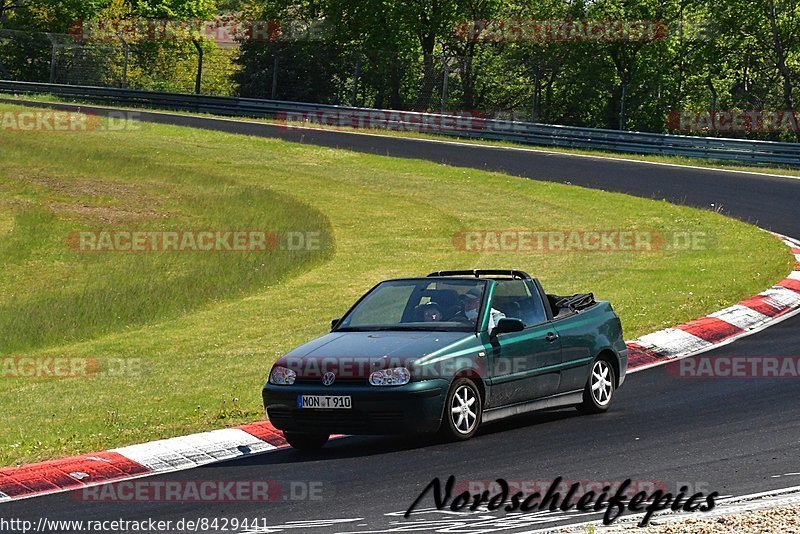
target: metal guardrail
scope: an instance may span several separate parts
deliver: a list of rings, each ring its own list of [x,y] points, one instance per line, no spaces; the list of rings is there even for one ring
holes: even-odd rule
[[[132,90],[128,89],[6,81],[0,80],[0,93],[25,94],[51,94],[67,99],[232,116],[271,118],[356,127],[366,123],[393,130],[415,130],[463,138],[497,140],[556,147],[592,149],[631,153],[692,157],[734,161],[749,164],[765,164],[800,165],[800,143],[791,143],[649,133],[552,125],[497,119],[429,113],[384,110],[281,101]]]

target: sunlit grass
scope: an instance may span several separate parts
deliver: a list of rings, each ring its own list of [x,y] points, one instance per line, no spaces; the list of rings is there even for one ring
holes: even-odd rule
[[[409,138],[483,145],[567,154],[602,157],[616,159],[626,159],[672,165],[700,167],[749,172],[772,174],[795,177],[800,177],[800,168],[789,165],[770,164],[750,165],[729,160],[716,160],[712,158],[696,158],[684,156],[675,156],[652,154],[641,154],[598,149],[576,148],[569,148],[533,143],[525,143],[488,139],[475,139],[438,134],[433,132],[415,131],[410,128],[406,130],[392,130],[377,128],[363,128],[327,125],[312,121],[302,124],[291,121],[291,126],[305,126],[315,128],[333,129],[361,133]],[[48,94],[25,95],[20,98],[42,102],[81,102],[74,99],[62,98]],[[235,117],[236,120],[285,124],[285,120],[273,120],[255,117]],[[178,111],[169,111],[172,113],[213,117],[219,115]],[[113,108],[130,109],[143,109],[138,108],[114,105]]]
[[[711,312],[768,287],[788,272],[792,257],[781,243],[763,231],[714,213],[651,200],[461,168],[176,127],[152,125],[133,131],[62,134],[0,134],[0,341],[0,355],[60,355],[140,361],[142,371],[121,376],[54,380],[4,379],[0,395],[5,423],[0,431],[0,464],[5,465],[106,448],[264,418],[259,393],[271,362],[292,347],[322,333],[363,292],[382,279],[454,268],[520,268],[540,277],[546,290],[562,294],[587,290],[612,301],[623,322],[627,339]],[[131,213],[140,219],[106,222],[114,226],[318,228],[329,235],[330,246],[317,254],[274,254],[266,273],[249,253],[232,258],[193,253],[182,256],[118,253],[77,256],[63,244],[65,231],[99,225],[84,212],[64,210],[64,203],[91,205],[90,214]],[[498,230],[513,228],[537,230],[588,230],[631,229],[654,232],[699,231],[713,237],[710,248],[692,251],[590,253],[470,252],[455,246],[454,235],[464,230]]]

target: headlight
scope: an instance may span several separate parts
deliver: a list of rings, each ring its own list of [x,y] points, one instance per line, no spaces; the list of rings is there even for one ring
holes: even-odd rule
[[[406,384],[410,381],[411,375],[410,371],[404,367],[400,367],[398,368],[392,368],[371,373],[369,381],[372,386],[393,386]]]
[[[292,370],[285,367],[274,367],[270,373],[269,382],[276,385],[290,385],[294,384],[296,377],[296,372]]]

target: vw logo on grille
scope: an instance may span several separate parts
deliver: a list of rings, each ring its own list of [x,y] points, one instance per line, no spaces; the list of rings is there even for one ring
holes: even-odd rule
[[[324,386],[329,386],[333,384],[335,380],[336,377],[335,373],[331,372],[326,372],[323,377],[322,381]]]

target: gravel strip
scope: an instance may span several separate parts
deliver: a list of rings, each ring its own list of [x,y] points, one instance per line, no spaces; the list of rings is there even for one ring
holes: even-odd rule
[[[754,503],[736,506],[719,508],[709,513],[679,514],[667,514],[654,516],[647,527],[641,528],[637,526],[640,518],[626,517],[606,527],[601,524],[587,525],[555,530],[563,534],[585,534],[589,533],[616,534],[639,532],[650,534],[715,534],[744,533],[748,534],[765,533],[800,534],[800,504],[795,499],[790,503],[755,509],[749,509]]]
[[[611,527],[607,528],[595,528],[596,532],[610,533],[621,532],[630,532],[634,530],[641,530],[649,534],[673,534],[690,532],[694,534],[765,533],[775,533],[800,534],[800,504],[788,507],[777,507],[760,510],[708,518],[686,519],[678,522],[672,521],[666,523],[664,518],[652,520],[650,525],[644,529],[640,529],[635,525]]]
[[[537,531],[552,534],[629,534],[640,531],[644,534],[674,534],[678,533],[707,534],[773,533],[800,534],[800,486],[796,486],[762,493],[736,497],[727,497],[720,500],[714,510],[707,512],[678,513],[665,511],[654,515],[647,526],[642,528],[637,525],[645,514],[624,515],[610,525],[605,526],[599,521]]]

